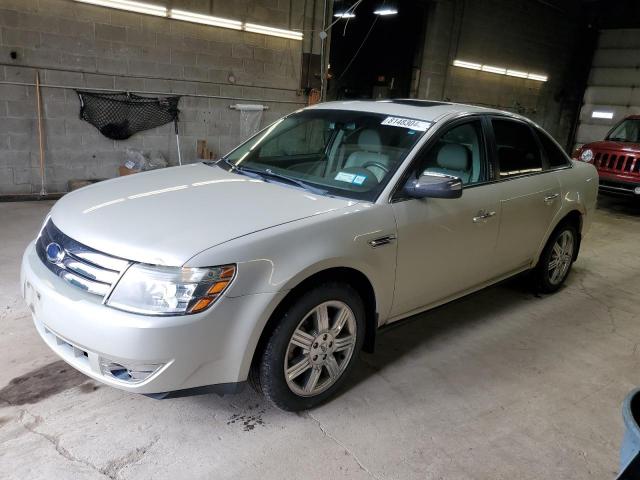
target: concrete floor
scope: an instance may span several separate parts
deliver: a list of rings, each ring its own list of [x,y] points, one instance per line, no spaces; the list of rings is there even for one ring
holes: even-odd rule
[[[239,395],[221,398],[214,395],[158,401],[100,386],[58,361],[38,337],[18,290],[18,264],[23,248],[34,235],[51,203],[0,203],[0,362],[5,366],[0,372],[0,477],[16,479],[180,478],[199,479],[299,478],[400,479],[614,479],[622,428],[619,405],[627,392],[640,383],[640,330],[638,294],[640,290],[640,207],[609,200],[602,204],[566,287],[556,295],[539,298],[531,294],[519,278],[433,311],[379,337],[376,355],[363,355],[350,386],[341,396],[315,411],[294,415],[275,410],[249,388]]]

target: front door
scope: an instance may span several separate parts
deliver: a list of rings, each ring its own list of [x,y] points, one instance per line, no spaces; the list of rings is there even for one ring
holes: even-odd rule
[[[410,174],[415,178],[425,171],[431,171],[453,175],[462,179],[464,186],[462,197],[455,199],[412,199],[400,197],[392,204],[397,224],[397,259],[396,286],[392,316],[399,316],[443,301],[489,280],[491,276],[500,219],[500,199],[498,186],[489,182],[491,176],[487,161],[486,147],[481,120],[476,118],[454,124],[420,154],[412,166]]]

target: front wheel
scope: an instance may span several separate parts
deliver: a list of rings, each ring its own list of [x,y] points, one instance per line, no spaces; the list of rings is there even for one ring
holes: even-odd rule
[[[262,354],[252,372],[253,382],[271,402],[283,410],[296,411],[315,407],[333,395],[343,382],[354,363],[357,352],[361,349],[364,337],[364,306],[357,292],[347,284],[326,283],[304,294],[286,311],[269,337]]]
[[[534,275],[537,288],[544,293],[551,293],[557,291],[562,285],[568,276],[575,257],[576,250],[578,246],[578,234],[574,225],[567,223],[558,227],[553,233],[549,239],[540,257],[538,264],[534,270]]]

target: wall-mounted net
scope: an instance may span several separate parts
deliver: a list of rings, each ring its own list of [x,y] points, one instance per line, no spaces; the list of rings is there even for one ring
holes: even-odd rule
[[[130,137],[135,133],[153,128],[172,122],[177,122],[179,113],[178,104],[181,96],[153,97],[144,97],[126,92],[110,93],[93,92],[76,90],[81,102],[80,118],[92,124],[106,137],[116,140],[124,140]]]

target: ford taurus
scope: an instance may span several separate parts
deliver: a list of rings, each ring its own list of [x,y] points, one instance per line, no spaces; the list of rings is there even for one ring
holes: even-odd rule
[[[540,292],[555,292],[565,282],[590,222],[598,191],[598,174],[591,163],[572,161],[549,135],[527,119],[509,113],[464,105],[412,100],[326,102],[283,117],[216,162],[197,163],[105,181],[68,194],[55,204],[34,241],[27,247],[22,264],[22,288],[39,334],[60,357],[92,378],[123,390],[160,397],[209,391],[234,392],[248,380],[272,402],[286,411],[311,408],[331,397],[345,381],[361,348],[371,352],[378,329],[528,270]]]

